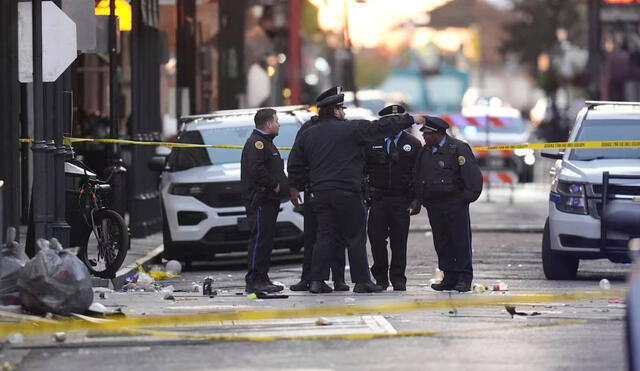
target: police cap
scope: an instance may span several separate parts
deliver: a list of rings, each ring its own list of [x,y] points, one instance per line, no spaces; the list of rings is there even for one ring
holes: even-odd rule
[[[397,114],[401,114],[406,112],[405,108],[404,107],[400,105],[394,104],[395,105],[390,105],[384,108],[378,112],[378,116],[383,116]]]
[[[444,120],[438,117],[434,116],[429,116],[425,115],[425,123],[420,130],[424,132],[426,131],[433,132],[439,131],[440,132],[445,132],[449,127],[448,123]]]
[[[338,104],[344,102],[344,95],[342,92],[342,87],[338,86],[327,90],[318,96],[316,100],[316,104],[319,108]]]

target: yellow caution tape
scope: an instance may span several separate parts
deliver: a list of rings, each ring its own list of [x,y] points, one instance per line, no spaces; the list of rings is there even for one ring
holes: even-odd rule
[[[458,298],[452,298],[444,300],[402,302],[357,306],[329,306],[293,309],[246,311],[192,315],[164,315],[126,318],[104,323],[94,323],[74,319],[57,323],[39,323],[35,325],[30,321],[0,325],[0,338],[19,331],[23,334],[40,334],[64,331],[90,331],[117,332],[123,329],[145,328],[194,324],[223,321],[258,320],[281,318],[291,318],[344,315],[357,315],[373,313],[389,313],[457,307],[470,307],[525,303],[540,303],[560,301],[569,301],[612,298],[622,296],[626,293],[622,290],[609,290],[607,291],[553,294],[536,294],[512,296],[482,296]]]
[[[624,140],[620,141],[595,141],[573,142],[558,142],[538,143],[511,145],[503,145],[479,147],[473,147],[473,149],[482,151],[495,150],[504,150],[527,149],[541,150],[546,149],[591,149],[598,148],[602,149],[613,148],[635,148],[640,147],[640,141],[636,140]]]
[[[623,148],[640,148],[640,141],[636,140],[619,140],[617,141],[595,141],[573,142],[554,142],[528,143],[512,145],[480,146],[472,147],[473,149],[481,151],[528,149],[538,150],[551,149],[600,149]],[[243,149],[243,145],[214,145],[183,143],[169,142],[138,141],[130,140],[102,138],[104,139],[86,138],[64,137],[64,145],[69,145],[88,142],[114,144],[136,145],[157,146],[163,146],[175,148],[211,148],[234,149]],[[34,140],[30,138],[21,138],[19,142],[26,143],[30,143]],[[278,147],[279,150],[290,151],[292,147]]]
[[[415,337],[437,336],[446,334],[484,332],[518,328],[535,328],[565,326],[586,324],[590,321],[584,320],[564,320],[562,321],[548,322],[532,324],[526,324],[522,326],[514,326],[512,325],[441,331],[404,331],[393,333],[375,333],[339,334],[315,335],[283,335],[261,336],[235,335],[199,334],[138,329],[125,329],[117,332],[122,334],[139,335],[154,337],[196,340],[219,341],[250,341],[254,342],[277,341],[322,340],[366,340],[382,338]]]

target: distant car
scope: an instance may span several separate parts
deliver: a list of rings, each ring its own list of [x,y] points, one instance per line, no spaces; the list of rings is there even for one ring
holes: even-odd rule
[[[245,209],[241,195],[240,178],[241,149],[203,148],[176,148],[172,149],[164,165],[159,186],[162,201],[164,254],[165,259],[175,259],[188,263],[197,260],[210,260],[218,253],[246,251],[250,235],[250,227],[247,222]],[[204,115],[183,117],[178,139],[179,143],[227,145],[243,145],[255,127],[253,119],[257,109],[218,111]],[[303,217],[300,210],[292,205],[287,198],[283,198],[275,232],[275,249],[289,249],[297,253],[303,246]],[[273,142],[279,147],[291,147],[300,126],[313,114],[304,106],[275,107],[281,125],[280,132]],[[282,149],[281,156],[286,161],[290,152]]]
[[[452,131],[453,135],[467,142],[472,146],[487,146],[520,144],[530,142],[531,129],[522,119],[520,112],[514,108],[486,106],[471,106],[463,108],[460,115],[447,115],[448,121],[453,124]],[[484,170],[510,171],[516,174],[520,183],[533,182],[533,171],[536,160],[533,149],[518,149],[514,151],[484,151],[475,153],[480,167]]]
[[[549,201],[549,215],[544,227],[542,246],[542,263],[545,275],[549,279],[575,279],[580,259],[590,259],[607,258],[614,262],[625,263],[630,261],[627,244],[631,236],[613,229],[609,222],[601,223],[603,216],[603,203],[615,202],[619,207],[640,205],[640,148],[616,148],[612,149],[571,149],[557,153],[543,153],[542,156],[557,160],[551,170],[552,180]],[[569,142],[586,141],[640,140],[640,103],[618,102],[599,102],[587,101],[587,106],[579,112]]]

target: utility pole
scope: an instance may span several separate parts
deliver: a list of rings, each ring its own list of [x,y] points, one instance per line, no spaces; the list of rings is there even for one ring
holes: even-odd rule
[[[115,12],[116,8],[116,0],[110,0],[109,5],[110,9],[109,16],[108,36],[110,81],[109,96],[110,120],[110,139],[118,139],[119,135],[119,91],[118,68],[118,57],[117,42],[118,32]],[[110,181],[112,189],[111,207],[123,217],[126,209],[126,188],[124,183],[125,179],[126,169],[120,153],[120,145],[115,143],[111,145],[110,158],[111,156],[111,164],[106,171],[111,177]]]
[[[32,193],[33,197],[34,240],[49,237],[49,225],[50,221],[48,217],[47,202],[47,179],[46,175],[47,169],[47,154],[48,148],[45,133],[45,126],[43,120],[43,82],[42,59],[42,0],[32,0],[33,61],[33,98],[34,120],[34,139],[32,147],[34,164]]]

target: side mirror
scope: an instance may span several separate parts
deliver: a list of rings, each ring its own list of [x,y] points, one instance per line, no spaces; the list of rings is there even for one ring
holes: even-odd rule
[[[550,152],[548,152],[542,151],[540,155],[543,157],[551,159],[559,160],[562,159],[563,155],[564,155],[564,151]]]
[[[164,171],[165,167],[166,160],[166,156],[153,156],[148,163],[148,168],[152,171],[160,172]]]

